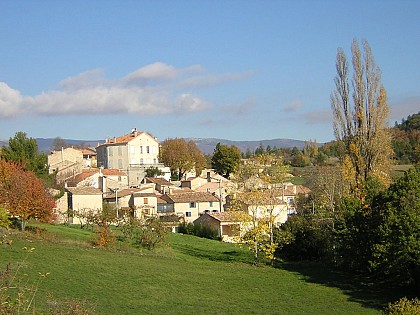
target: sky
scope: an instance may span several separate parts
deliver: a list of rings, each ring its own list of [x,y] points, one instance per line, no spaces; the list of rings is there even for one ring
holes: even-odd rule
[[[152,0],[148,1],[108,0],[34,1],[0,0],[0,139],[8,139],[20,131],[26,132],[29,137],[95,140],[127,134],[134,128],[151,133],[161,141],[168,138],[218,138],[232,140],[264,140],[280,138],[326,142],[334,140],[330,99],[333,90],[337,49],[341,47],[351,62],[350,46],[353,39],[368,40],[376,63],[382,71],[382,83],[386,89],[391,110],[390,125],[420,111],[420,1],[395,0],[341,1],[187,0]]]

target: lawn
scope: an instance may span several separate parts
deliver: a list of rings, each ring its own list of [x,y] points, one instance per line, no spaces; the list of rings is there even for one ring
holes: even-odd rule
[[[46,308],[46,301],[85,300],[100,314],[372,314],[378,314],[386,299],[377,292],[353,283],[343,275],[335,273],[315,264],[281,264],[276,268],[265,265],[253,266],[251,255],[245,247],[178,234],[170,234],[168,245],[153,251],[137,249],[121,244],[113,249],[96,248],[89,241],[94,237],[91,232],[76,227],[58,226],[42,226],[49,230],[38,235],[14,233],[12,247],[4,245],[0,247],[0,271],[9,263],[15,266],[21,261],[20,277],[29,277],[29,284],[39,280],[36,306],[39,313]],[[24,252],[23,247],[36,248],[30,253]],[[39,274],[50,274],[44,278],[40,278]]]

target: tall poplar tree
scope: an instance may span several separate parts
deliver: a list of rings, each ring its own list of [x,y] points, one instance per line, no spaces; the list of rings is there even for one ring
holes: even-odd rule
[[[353,71],[351,79],[349,79],[350,73],[347,58],[342,48],[338,49],[336,64],[337,75],[335,79],[335,89],[331,96],[331,105],[333,113],[333,120],[335,137],[343,147],[341,158],[344,178],[348,182],[350,191],[358,197],[362,198],[366,181],[373,178],[385,184],[389,184],[389,175],[392,155],[391,138],[390,130],[387,125],[389,112],[385,88],[381,85],[381,73],[375,62],[369,45],[366,39],[362,41],[362,52],[357,40],[353,40],[351,47],[352,55],[352,67]]]

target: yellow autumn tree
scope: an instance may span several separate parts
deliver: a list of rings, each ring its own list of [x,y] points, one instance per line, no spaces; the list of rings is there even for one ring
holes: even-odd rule
[[[389,112],[385,88],[381,85],[381,73],[375,62],[369,45],[366,39],[362,41],[363,50],[361,51],[357,40],[353,40],[351,47],[352,57],[352,67],[353,71],[351,79],[349,79],[350,72],[346,55],[342,48],[338,49],[336,64],[337,74],[335,78],[335,89],[331,96],[331,106],[333,113],[333,121],[335,137],[343,147],[343,153],[340,157],[342,164],[343,176],[347,183],[351,193],[362,200],[366,181],[373,178],[387,185],[390,181],[390,169],[392,158],[391,135],[387,124]]]

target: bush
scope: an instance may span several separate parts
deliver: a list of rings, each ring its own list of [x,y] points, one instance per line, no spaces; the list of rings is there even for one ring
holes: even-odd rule
[[[2,228],[6,228],[6,230],[9,226],[10,228],[11,222],[7,213],[6,209],[5,209],[0,206],[0,229]]]
[[[210,239],[216,240],[220,240],[220,238],[217,230],[210,227],[206,225],[201,224],[198,224],[194,225],[194,235],[205,238]]]
[[[399,300],[393,303],[389,303],[387,307],[384,311],[383,313],[387,315],[419,315],[420,313],[420,301],[416,298],[412,299],[408,299],[404,297]]]
[[[151,250],[158,246],[162,244],[166,241],[167,231],[163,224],[155,218],[150,218],[144,221],[141,221],[137,219],[132,219],[122,226],[123,239],[127,240],[135,245],[144,247]]]
[[[193,235],[204,238],[216,240],[220,240],[220,238],[217,230],[210,227],[206,225],[201,224],[185,223],[186,222],[179,224],[178,232],[184,234]]]
[[[290,259],[301,260],[328,260],[333,253],[333,234],[328,221],[310,216],[305,216],[295,215],[289,217],[285,224],[281,225],[281,231],[275,233],[276,241],[281,249],[280,255]]]

